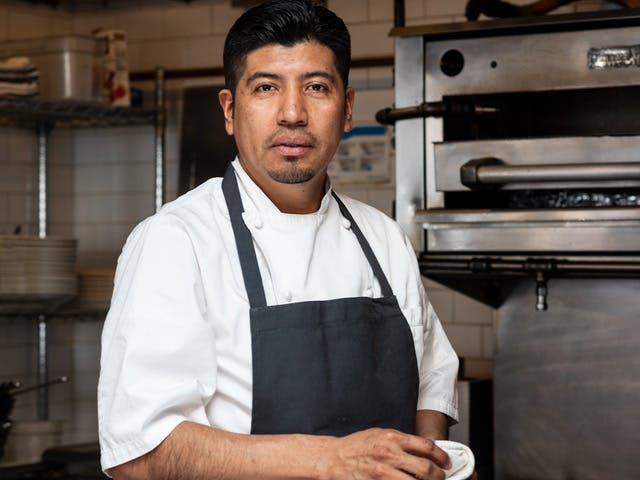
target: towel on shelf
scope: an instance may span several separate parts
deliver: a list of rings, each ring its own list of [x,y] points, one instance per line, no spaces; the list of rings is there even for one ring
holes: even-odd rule
[[[475,458],[470,448],[462,443],[444,440],[436,440],[435,444],[447,453],[452,464],[452,468],[445,470],[446,480],[467,480],[473,473],[475,466]]]
[[[36,96],[39,92],[39,87],[37,82],[14,83],[15,82],[4,82],[0,81],[0,96],[6,96],[27,97]]]
[[[39,71],[29,57],[11,57],[0,61],[0,95],[5,96],[12,96],[27,97],[37,95],[39,91]]]

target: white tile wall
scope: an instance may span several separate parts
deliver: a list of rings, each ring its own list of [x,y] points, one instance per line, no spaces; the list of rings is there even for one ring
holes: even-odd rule
[[[70,235],[79,239],[79,265],[84,266],[113,266],[122,244],[133,226],[153,211],[153,140],[151,127],[53,132],[50,137],[50,233],[57,235]],[[97,27],[125,29],[129,40],[129,65],[132,70],[145,70],[160,65],[170,68],[188,68],[220,66],[225,32],[242,11],[230,7],[229,1],[212,1],[188,5],[110,10],[94,13],[69,14],[42,7],[0,6],[0,40],[73,32],[87,34]],[[97,435],[95,400],[101,322],[99,318],[92,321],[58,319],[50,324],[51,375],[72,374],[72,384],[53,387],[51,393],[51,417],[65,421],[64,442],[93,441]],[[36,150],[33,132],[0,128],[0,233],[8,233],[19,223],[27,233],[35,233]],[[493,313],[490,308],[434,282],[425,280],[426,289],[459,355],[489,359],[493,354]],[[329,5],[342,15],[352,33],[354,57],[393,55],[393,40],[388,37],[393,17],[392,1],[384,0],[329,1]],[[33,319],[0,319],[0,379],[19,378],[28,384],[35,381],[35,324]],[[356,96],[355,120],[360,123],[372,123],[376,111],[393,103],[391,68],[353,70],[351,80],[359,90]],[[466,0],[406,0],[407,24],[447,22],[463,18]],[[167,140],[167,197],[174,198],[177,187],[179,140],[179,88],[214,80],[170,81],[171,114]],[[393,188],[392,184],[373,187],[343,185],[340,190],[375,206],[388,214],[392,214]],[[34,418],[35,396],[24,396],[16,406],[14,417],[20,419]],[[603,2],[590,0],[566,6],[569,11],[601,8]]]

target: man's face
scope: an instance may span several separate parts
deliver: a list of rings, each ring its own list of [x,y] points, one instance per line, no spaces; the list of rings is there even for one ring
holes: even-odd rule
[[[241,163],[253,180],[266,191],[278,184],[299,184],[315,180],[324,182],[327,167],[335,152],[343,132],[349,131],[352,125],[351,118],[354,94],[351,88],[345,89],[336,67],[333,52],[328,48],[316,42],[303,42],[290,47],[279,45],[268,45],[253,51],[246,56],[245,69],[238,82],[234,99],[228,89],[220,92],[220,102],[224,110],[226,132],[235,137]]]

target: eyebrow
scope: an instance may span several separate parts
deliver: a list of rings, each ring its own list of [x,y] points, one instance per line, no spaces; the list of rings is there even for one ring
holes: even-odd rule
[[[247,85],[255,80],[260,79],[264,79],[281,80],[283,76],[279,74],[261,71],[257,71],[248,77],[246,81]],[[301,77],[303,79],[307,79],[311,78],[318,77],[324,78],[333,83],[336,83],[336,79],[335,75],[329,73],[324,71],[312,71],[304,73]]]

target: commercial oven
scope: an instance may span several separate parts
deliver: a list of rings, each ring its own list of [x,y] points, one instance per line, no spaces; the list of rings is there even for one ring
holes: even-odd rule
[[[640,463],[635,460],[640,438],[640,203],[640,10],[612,10],[579,14],[405,27],[398,20],[392,33],[395,37],[395,105],[378,112],[378,121],[395,125],[396,171],[395,215],[413,242],[424,275],[495,307],[494,407],[495,469],[497,479],[565,479],[640,478]]]

